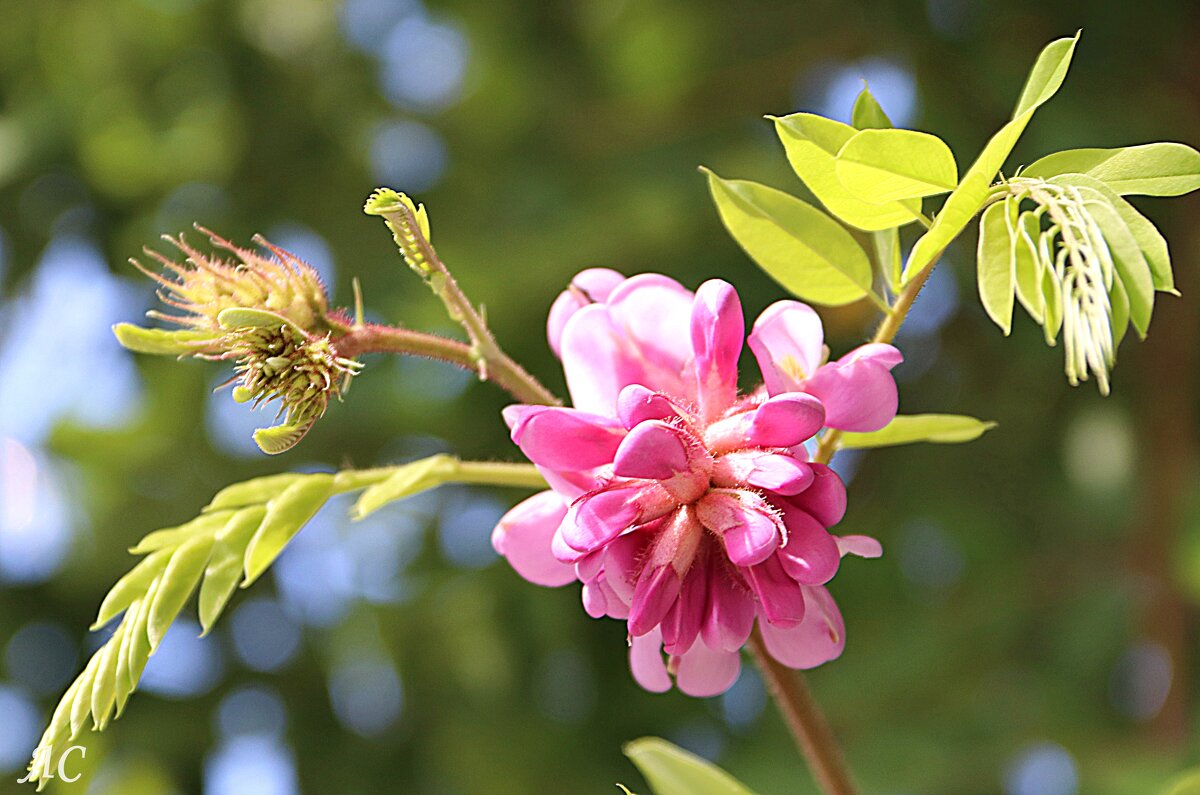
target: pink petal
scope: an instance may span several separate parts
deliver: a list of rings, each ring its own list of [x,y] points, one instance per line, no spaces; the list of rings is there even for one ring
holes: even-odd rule
[[[696,504],[696,513],[702,524],[722,537],[729,560],[739,566],[750,566],[761,562],[771,556],[778,547],[782,538],[782,526],[775,510],[760,497],[752,492],[737,490],[713,489]]]
[[[614,324],[605,305],[591,304],[576,311],[565,324],[561,339],[561,355],[564,373],[574,408],[606,416],[615,416],[616,403],[620,390],[631,383],[650,383],[650,376],[643,365],[631,354],[624,334]]]
[[[794,505],[800,508],[815,518],[825,527],[832,527],[842,520],[846,510],[847,500],[845,487],[838,475],[824,464],[811,463],[814,479],[811,485],[801,493],[787,499]]]
[[[716,485],[727,488],[748,485],[784,495],[796,495],[810,486],[814,478],[811,466],[789,455],[749,450],[729,453],[716,460],[711,481]]]
[[[881,543],[873,537],[862,535],[847,535],[845,536],[833,536],[842,557],[850,554],[865,558],[878,558],[882,556],[883,550]]]
[[[536,584],[553,587],[564,585],[575,580],[574,568],[556,559],[551,551],[552,538],[566,513],[567,507],[560,496],[551,491],[543,491],[521,502],[505,514],[493,531],[492,542],[497,552],[505,557],[516,572],[527,580]]]
[[[711,557],[706,572],[708,592],[708,603],[704,623],[701,629],[701,636],[705,644],[711,648],[729,651],[737,651],[745,644],[752,630],[755,616],[755,604],[752,595],[731,577],[724,562]]]
[[[617,412],[622,424],[628,429],[632,429],[639,423],[650,420],[663,420],[672,419],[680,416],[679,410],[667,396],[659,392],[655,392],[639,384],[632,384],[622,389],[618,397]]]
[[[631,638],[629,656],[632,675],[639,685],[650,692],[662,693],[670,690],[672,684],[661,651],[661,634],[655,630],[645,635]]]
[[[898,407],[898,395],[895,381],[890,371],[902,358],[897,350],[889,345],[874,344],[857,349],[836,362],[820,367],[802,386],[805,391],[820,398],[826,409],[825,424],[833,428],[857,432],[867,432],[877,430],[885,426],[895,417]]]
[[[558,296],[551,307],[548,317],[547,330],[549,344],[556,355],[560,355],[562,333],[568,320],[580,309],[594,302],[604,302],[613,289],[626,278],[617,271],[604,268],[591,268],[582,271],[573,278],[569,288]]]
[[[823,357],[823,327],[820,317],[810,306],[794,301],[780,301],[770,306],[759,316],[748,339],[748,343],[757,360],[769,393],[773,395],[797,390],[803,379],[814,373],[820,365]]]
[[[812,668],[839,657],[845,646],[845,628],[843,619],[832,597],[825,588],[813,586],[803,588],[806,607],[804,618],[799,625],[787,628],[761,621],[760,627],[767,650],[776,660],[792,668],[803,669]]]
[[[669,654],[675,655],[682,654],[692,647],[698,636],[706,614],[707,598],[706,567],[697,565],[692,567],[685,576],[680,595],[662,622],[664,649]]]
[[[695,294],[691,317],[691,342],[694,351],[699,403],[706,418],[715,419],[736,399],[738,377],[737,366],[745,334],[745,327],[741,304],[736,291],[729,283],[719,280],[709,280],[701,285]]]
[[[676,666],[676,683],[681,691],[690,696],[697,697],[708,697],[718,695],[729,689],[736,680],[740,671],[740,655],[735,651],[714,650],[701,643],[697,643],[688,651],[679,657]]]
[[[595,470],[570,471],[560,470],[539,466],[538,471],[546,480],[548,485],[567,501],[571,501],[585,493],[595,490],[601,484]]]
[[[641,482],[614,483],[606,488],[580,497],[572,504],[561,527],[561,535],[567,545],[581,552],[591,552],[605,545],[630,528],[662,516],[674,509],[676,504],[667,492],[656,484]]]
[[[682,584],[679,576],[671,564],[644,570],[635,587],[631,604],[628,624],[629,634],[635,637],[645,634],[660,624],[679,596]]]
[[[605,548],[605,579],[622,603],[628,604],[632,601],[635,584],[641,572],[642,562],[649,544],[649,533],[634,532],[620,537]]]
[[[635,379],[626,383],[640,383],[651,388],[690,399],[694,396],[695,387],[689,367],[692,357],[691,341],[682,330],[688,329],[694,295],[674,280],[661,274],[640,274],[625,281],[610,294],[607,305],[610,317],[639,367],[649,374],[649,378]]]
[[[760,613],[770,623],[785,627],[795,626],[803,619],[805,612],[805,604],[801,586],[788,576],[777,556],[772,556],[756,566],[740,569],[757,599]]]
[[[788,532],[787,542],[779,551],[780,562],[789,576],[803,585],[819,585],[828,582],[836,573],[840,563],[840,552],[837,543],[821,523],[801,509],[785,505],[783,511],[785,524]]]
[[[545,406],[514,405],[505,408],[503,414],[511,429],[512,439],[533,463],[557,470],[585,470],[611,463],[625,433],[624,428],[613,419],[568,408]]]
[[[750,439],[754,444],[769,447],[790,447],[800,444],[815,435],[827,421],[825,407],[820,400],[802,392],[790,392],[771,398],[759,407],[754,415],[750,430]]]
[[[620,444],[614,459],[614,474],[623,477],[667,480],[678,474],[689,470],[689,442],[678,428],[661,421],[646,421],[635,426]]]

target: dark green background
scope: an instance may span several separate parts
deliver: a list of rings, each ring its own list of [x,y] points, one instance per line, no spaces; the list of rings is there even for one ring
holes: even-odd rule
[[[669,273],[691,286],[716,275],[737,284],[750,317],[782,294],[723,233],[696,165],[802,192],[761,114],[821,108],[828,79],[883,58],[915,81],[916,127],[943,135],[964,167],[1012,109],[1028,67],[1046,41],[1085,29],[1069,80],[1029,127],[1007,169],[1059,148],[1200,139],[1200,7],[1191,2],[748,2],[437,0],[424,13],[461,31],[469,51],[462,94],[440,109],[391,105],[380,92],[380,61],[345,40],[338,3],[319,0],[0,0],[0,226],[6,246],[0,338],[11,359],[2,412],[89,398],[87,383],[58,372],[81,336],[120,363],[106,325],[151,305],[150,287],[123,262],[157,237],[199,221],[240,242],[255,232],[304,227],[325,240],[338,269],[330,291],[345,306],[356,274],[374,316],[416,328],[450,330],[439,304],[399,260],[383,227],[358,209],[380,177],[371,167],[371,133],[380,124],[417,121],[442,140],[447,164],[434,185],[414,192],[430,209],[435,242],[506,348],[556,391],[564,384],[542,333],[547,306],[576,270],[593,265]],[[1182,298],[1161,297],[1147,343],[1125,340],[1111,398],[1064,383],[1060,355],[1025,318],[1005,340],[977,306],[969,233],[945,258],[936,294],[915,312],[959,307],[939,331],[903,337],[902,410],[963,412],[1000,422],[983,440],[963,447],[911,447],[862,458],[841,532],[873,533],[885,543],[883,560],[849,562],[831,587],[848,619],[846,655],[810,676],[866,793],[1034,793],[1013,783],[1020,760],[1071,758],[1087,795],[1154,793],[1197,758],[1195,604],[1200,592],[1200,528],[1194,506],[1199,199],[1137,201],[1170,239]],[[587,619],[574,586],[551,592],[523,582],[503,563],[462,568],[435,532],[408,532],[407,597],[397,603],[358,601],[340,623],[304,629],[301,648],[274,674],[239,667],[226,624],[207,642],[224,648],[225,673],[208,695],[173,702],[147,693],[91,748],[88,780],[60,791],[132,795],[203,792],[205,759],[223,744],[211,717],[224,696],[249,683],[277,690],[288,712],[285,732],[303,793],[608,793],[617,780],[646,791],[619,745],[646,733],[665,736],[709,754],[763,794],[813,791],[780,722],[751,679],[728,702],[643,693],[628,677],[621,624]],[[299,448],[278,459],[230,454],[211,440],[204,415],[219,366],[137,358],[143,396],[126,420],[100,427],[58,411],[51,432],[20,443],[60,469],[65,499],[77,512],[70,556],[45,582],[0,584],[0,646],[31,621],[52,622],[79,639],[105,590],[131,563],[123,550],[148,530],[186,520],[224,483],[290,467],[388,464],[439,445],[468,457],[517,459],[498,414],[506,396],[441,369],[371,358],[344,405],[336,405]],[[95,243],[131,294],[130,313],[55,337],[54,309],[96,288],[82,277],[38,298],[50,332],[32,334],[18,312],[47,244],[70,236]],[[395,724],[369,740],[342,726],[331,707],[327,677],[348,659],[390,660],[403,683],[403,707]],[[1162,709],[1137,718],[1121,707],[1156,679],[1135,662],[1169,655],[1174,679]],[[869,332],[872,309],[864,304],[826,314],[831,346],[840,354]],[[443,515],[485,495],[461,493],[440,508]],[[9,659],[0,684],[28,689]],[[16,771],[4,771],[0,792],[16,791]],[[399,68],[426,68],[415,50]],[[275,591],[267,576],[248,598]],[[58,690],[35,701],[46,714]]]

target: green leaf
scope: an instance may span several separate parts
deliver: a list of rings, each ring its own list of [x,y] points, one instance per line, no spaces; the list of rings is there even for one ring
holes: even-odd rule
[[[1015,265],[1014,273],[1017,298],[1036,322],[1042,325],[1045,317],[1045,298],[1041,289],[1042,270],[1043,266],[1038,253],[1037,240],[1041,236],[1040,222],[1035,214],[1027,211],[1019,214],[1015,227],[1011,227],[1011,214],[1008,219],[1010,223],[1010,233],[1013,237],[1014,250],[1013,255]]]
[[[623,749],[626,756],[634,763],[650,785],[655,795],[753,795],[751,790],[717,766],[660,738],[654,737],[645,737],[626,744]]]
[[[162,575],[157,591],[151,604],[147,629],[152,653],[159,645],[167,630],[197,586],[203,574],[215,540],[211,535],[192,538],[174,551]]]
[[[239,511],[229,518],[225,525],[216,535],[213,550],[205,571],[199,597],[199,613],[203,634],[207,635],[224,609],[242,575],[245,552],[250,540],[261,523],[266,511],[265,506],[253,506]]]
[[[1156,196],[1179,196],[1200,188],[1200,152],[1182,143],[1160,142],[1112,149],[1090,148],[1061,151],[1041,158],[1021,172],[1021,176],[1046,178],[1069,173],[1085,174],[1103,182],[1120,195],[1138,194]]]
[[[871,233],[872,244],[874,249],[875,261],[881,271],[881,275],[894,290],[899,291],[900,281],[902,274],[902,255],[898,229],[885,230]]]
[[[905,279],[909,280],[930,265],[965,227],[986,202],[992,180],[1002,166],[1037,108],[1051,97],[1059,88],[1069,66],[1078,38],[1078,33],[1075,37],[1056,40],[1043,49],[1032,69],[1012,119],[993,136],[946,201],[931,227],[914,245],[905,268]]]
[[[302,527],[324,504],[333,491],[333,476],[325,473],[309,474],[290,485],[282,492],[268,501],[264,518],[248,545],[244,559],[245,579],[241,587],[249,587],[274,561],[286,545]]]
[[[867,433],[843,433],[839,441],[842,448],[872,448],[922,442],[946,444],[972,441],[996,426],[995,422],[983,421],[969,416],[944,414],[919,414],[915,415],[898,415],[883,429]]]
[[[148,534],[140,540],[138,544],[129,550],[131,554],[142,555],[162,549],[174,548],[202,534],[211,534],[225,524],[231,514],[223,511],[204,514],[180,526],[158,530]]]
[[[1178,295],[1175,289],[1167,242],[1152,222],[1101,180],[1083,174],[1064,174],[1047,180],[1053,183],[1092,189],[1102,194],[1117,211],[1132,233],[1150,268],[1154,289]]]
[[[120,345],[133,352],[160,355],[187,355],[206,350],[221,334],[210,331],[188,330],[173,330],[141,327],[128,323],[118,323],[111,328]]]
[[[877,204],[934,195],[952,190],[957,185],[957,166],[950,148],[937,136],[913,130],[883,129],[869,129],[858,132],[843,145],[836,156],[835,173],[844,186],[861,199]]]
[[[869,258],[847,230],[816,208],[786,193],[749,181],[723,179],[708,171],[709,187],[721,218],[731,235],[758,265],[787,290],[806,300],[829,305],[843,305],[860,299],[870,293],[873,278]]]
[[[871,129],[888,129],[893,127],[892,122],[864,82],[864,87],[857,97],[853,107],[851,118],[852,126],[860,130]]]
[[[395,472],[382,482],[367,488],[359,498],[351,510],[352,515],[357,519],[362,519],[389,503],[427,490],[443,483],[454,470],[458,462],[456,458],[443,454],[439,454],[396,467]]]
[[[218,492],[203,510],[207,513],[218,510],[265,504],[270,499],[276,496],[293,483],[306,476],[299,473],[283,473],[256,478],[231,485]]]
[[[118,614],[125,610],[144,594],[149,585],[160,575],[170,559],[171,549],[157,551],[143,559],[111,588],[100,607],[97,618],[91,627],[92,631],[98,630]]]
[[[1010,334],[1014,299],[1014,276],[1013,244],[1009,232],[1008,220],[1009,208],[1007,202],[997,202],[988,207],[981,219],[977,251],[977,273],[978,289],[981,301],[990,318],[998,325],[1005,335]]]
[[[780,118],[773,118],[777,134],[794,171],[827,210],[845,223],[866,231],[877,231],[908,224],[920,217],[921,209],[920,200],[874,204],[863,200],[847,189],[838,178],[835,169],[836,155],[845,143],[857,133],[854,127],[813,114],[799,113]]]

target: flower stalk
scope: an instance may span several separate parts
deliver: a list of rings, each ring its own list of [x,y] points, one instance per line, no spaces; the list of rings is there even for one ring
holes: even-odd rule
[[[366,213],[383,217],[408,265],[420,276],[444,304],[451,318],[462,325],[471,342],[470,351],[474,364],[473,368],[482,380],[500,380],[509,385],[504,387],[523,403],[556,405],[561,402],[548,390],[501,349],[481,314],[468,299],[431,244],[429,238],[429,223],[423,206],[417,207],[407,196],[388,189],[379,189],[371,196],[364,207]]]
[[[756,629],[750,637],[749,646],[752,656],[764,678],[768,690],[788,727],[799,750],[807,761],[814,778],[825,795],[853,795],[856,791],[840,748],[828,724],[813,698],[801,674],[779,663],[767,652],[760,632]]]

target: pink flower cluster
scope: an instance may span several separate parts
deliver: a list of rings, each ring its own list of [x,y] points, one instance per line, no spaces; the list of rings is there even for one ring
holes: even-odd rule
[[[719,279],[705,282],[694,294],[667,276],[646,273],[628,279],[609,269],[582,271],[550,309],[548,340],[561,359],[574,408],[514,405],[503,412],[514,440],[552,486],[514,507],[494,529],[493,545],[526,580],[551,587],[581,580],[586,612],[628,621],[632,675],[647,690],[666,691],[674,680],[685,693],[704,697],[725,691],[739,675],[740,654],[757,620],[767,651],[781,663],[796,668],[814,667],[841,655],[845,624],[825,585],[834,575],[844,554],[878,557],[879,542],[866,536],[833,536],[827,530],[841,520],[847,503],[844,485],[829,467],[810,461],[804,443],[824,427],[855,431],[879,430],[897,414],[897,392],[891,370],[902,358],[890,345],[867,345],[828,363],[820,318],[808,305],[781,300],[762,312],[747,340],[763,374],[763,387],[739,395],[737,366],[746,330],[736,290]]]

